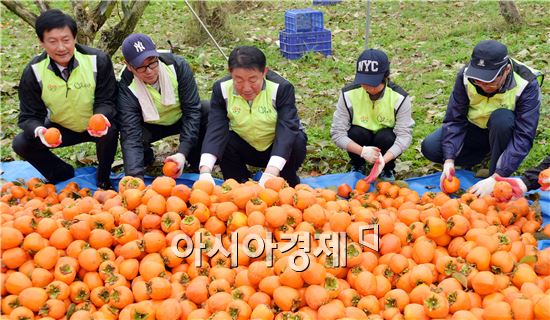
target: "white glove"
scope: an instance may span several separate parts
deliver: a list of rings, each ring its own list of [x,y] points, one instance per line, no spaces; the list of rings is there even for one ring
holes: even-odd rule
[[[495,174],[495,180],[498,181],[503,181],[507,182],[512,186],[513,192],[513,196],[514,198],[518,198],[523,197],[524,192],[527,192],[527,188],[524,182],[519,178],[505,178]]]
[[[361,157],[371,164],[375,162],[379,157],[381,153],[380,154],[380,149],[376,147],[373,147],[363,146],[361,153]]]
[[[444,190],[443,186],[443,182],[446,177],[450,182],[455,175],[455,173],[454,160],[446,160],[444,164],[442,174],[441,172],[440,181],[440,190]]]
[[[261,177],[259,181],[259,185],[263,187],[264,187],[265,183],[270,179],[275,178],[278,176],[265,172],[264,172]]]
[[[212,173],[206,172],[202,173],[200,173],[199,178],[199,180],[209,181],[210,182],[214,185],[215,185],[215,182],[211,174]]]
[[[35,137],[39,137],[42,143],[49,148],[54,148],[58,146],[62,143],[62,136],[60,135],[58,142],[54,144],[50,144],[45,140],[44,135],[47,130],[45,127],[41,126],[38,126],[34,131],[34,133]]]
[[[184,155],[181,153],[177,153],[173,155],[166,158],[165,157],[164,163],[169,162],[173,162],[177,164],[178,168],[178,172],[176,176],[173,178],[176,178],[180,176],[185,166],[185,162],[186,160],[185,155]]]
[[[492,176],[480,181],[472,186],[469,190],[472,193],[479,197],[490,196],[494,188],[496,181],[494,177],[495,176]]]
[[[365,179],[366,183],[370,183],[374,182],[382,171],[385,165],[385,161],[381,153],[379,153],[379,157],[378,158],[375,162],[372,168],[370,173]]]
[[[104,115],[100,114],[104,119],[107,127],[106,128],[105,130],[101,131],[96,131],[89,129],[87,129],[88,132],[91,136],[96,137],[101,137],[105,135],[108,131],[111,126],[110,122],[109,121]]]

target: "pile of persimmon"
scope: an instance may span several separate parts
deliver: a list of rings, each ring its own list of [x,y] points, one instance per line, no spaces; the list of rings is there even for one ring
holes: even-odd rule
[[[478,198],[468,192],[455,199],[444,193],[419,193],[389,182],[376,183],[374,192],[368,192],[371,186],[361,179],[354,187],[342,187],[337,190],[314,188],[304,184],[291,188],[280,177],[266,181],[265,188],[252,181],[242,184],[227,179],[220,187],[199,180],[190,188],[167,176],[157,178],[147,187],[141,179],[126,176],[119,182],[119,192],[99,190],[92,194],[72,182],[57,193],[54,186],[35,179],[5,183],[0,193],[1,301],[2,319],[163,319],[443,319],[550,319],[550,249],[538,250],[534,235],[541,227],[541,218],[525,198],[510,200],[511,191],[503,184],[489,197]],[[172,240],[182,235],[191,236],[202,235],[201,243],[179,244],[183,247],[206,248],[201,254],[180,258],[171,250]],[[346,233],[346,243],[339,258],[323,249],[331,244],[320,239],[334,232]],[[269,231],[277,248],[268,253],[255,239],[245,246],[246,236],[268,237]],[[290,262],[308,241],[311,249],[293,261],[299,266],[307,257],[310,265],[302,272],[292,270]],[[232,257],[219,252],[208,254],[217,244],[217,234],[225,251],[236,252],[236,267],[231,267]],[[378,224],[378,233],[359,231],[372,224]],[[301,240],[295,246],[288,245],[292,236]],[[232,235],[238,235],[238,242],[232,243]],[[272,257],[273,267],[267,264]]]

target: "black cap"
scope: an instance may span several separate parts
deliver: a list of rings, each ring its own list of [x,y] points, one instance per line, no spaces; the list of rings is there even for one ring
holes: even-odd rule
[[[135,67],[141,66],[146,59],[153,56],[159,56],[154,43],[151,38],[144,34],[132,34],[125,38],[122,44],[122,52],[125,59],[131,65]]]
[[[366,49],[359,57],[356,64],[356,72],[354,84],[366,84],[370,86],[378,86],[389,72],[389,66],[390,64],[387,55],[383,51],[375,49]]]
[[[465,72],[466,77],[485,82],[492,82],[506,65],[509,63],[509,59],[507,47],[503,44],[495,40],[483,40],[476,45],[472,53],[471,60]]]

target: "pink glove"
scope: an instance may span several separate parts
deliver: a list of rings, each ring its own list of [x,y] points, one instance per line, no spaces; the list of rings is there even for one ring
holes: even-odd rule
[[[385,162],[383,157],[380,153],[379,156],[377,160],[375,161],[370,173],[364,180],[368,183],[370,183],[374,182],[382,171],[385,165]]]
[[[45,127],[41,126],[39,126],[34,130],[35,137],[39,137],[42,143],[49,148],[54,148],[62,144],[62,137],[60,134],[59,138],[58,142],[57,142],[54,144],[50,144],[45,140],[44,135],[45,134],[47,130]]]
[[[512,186],[513,190],[513,197],[516,198],[521,198],[526,191],[527,193],[527,188],[523,181],[519,178],[505,178],[495,174],[495,179],[498,183],[498,181],[503,181],[507,182]]]
[[[109,121],[104,115],[100,114],[103,118],[105,121],[106,125],[106,129],[102,131],[96,131],[88,128],[87,130],[90,135],[94,137],[101,137],[105,135],[108,131],[111,126],[110,122]]]

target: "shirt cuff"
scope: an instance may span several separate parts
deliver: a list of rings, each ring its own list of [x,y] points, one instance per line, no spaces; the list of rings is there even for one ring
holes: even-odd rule
[[[284,167],[287,161],[283,158],[279,156],[271,156],[271,157],[267,165],[268,166],[272,166],[276,168],[280,171],[282,171],[283,167]]]
[[[209,171],[212,171],[217,159],[217,157],[212,154],[208,153],[203,153],[201,156],[199,166],[199,168],[203,166],[205,166],[211,170]]]

